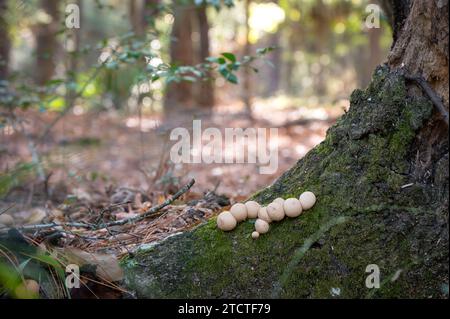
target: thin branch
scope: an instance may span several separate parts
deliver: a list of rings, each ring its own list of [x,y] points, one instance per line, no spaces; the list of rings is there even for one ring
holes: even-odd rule
[[[115,208],[120,207],[124,205],[132,203],[130,202],[132,201],[127,201],[125,202],[119,203],[111,205],[110,205],[106,207],[101,210],[97,219],[96,218],[96,223],[97,225],[100,224],[101,221],[103,221],[103,217],[105,213],[110,211],[111,210]]]
[[[298,119],[291,121],[286,122],[277,126],[277,128],[285,128],[293,126],[297,126],[308,125],[308,124],[322,122],[322,123],[331,124],[337,121],[338,117],[330,117],[326,119],[318,119],[310,118],[312,119],[304,118]]]
[[[101,62],[101,64],[97,66],[95,70],[91,75],[85,82],[83,85],[73,97],[73,101],[82,96],[82,95],[88,86],[98,75],[102,70],[105,65],[110,61],[110,57]],[[74,107],[75,103],[71,103],[73,104],[67,106],[45,129],[38,139],[38,143],[40,143],[45,140],[45,139],[55,125]],[[112,49],[110,56],[111,58],[117,51],[117,49]]]
[[[17,229],[19,231],[33,231],[51,228],[56,227],[70,227],[87,228],[91,229],[95,228],[95,225],[91,224],[81,223],[70,222],[68,223],[60,223],[62,224],[54,223],[40,224],[30,225],[26,225],[18,227],[12,227],[13,228]],[[0,227],[0,231],[12,229],[10,227]]]
[[[449,115],[440,97],[438,96],[427,82],[426,80],[419,76],[414,76],[407,74],[403,75],[407,80],[415,82],[417,85],[421,87],[423,91],[427,94],[430,99],[442,116],[448,127],[449,124]]]
[[[5,213],[13,207],[16,205],[14,203],[12,204],[8,207],[1,211],[0,210],[0,215],[4,214]]]

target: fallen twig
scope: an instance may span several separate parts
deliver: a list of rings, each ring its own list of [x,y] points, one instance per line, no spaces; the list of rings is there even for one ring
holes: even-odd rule
[[[109,227],[114,226],[121,225],[142,220],[154,214],[163,208],[169,205],[185,193],[194,185],[195,181],[193,178],[192,180],[171,197],[167,199],[162,203],[151,208],[149,210],[138,216],[125,219],[107,223],[105,224],[99,224],[99,228]]]
[[[14,203],[12,204],[8,207],[1,211],[0,210],[0,215],[4,214],[5,213],[13,207],[16,205]]]
[[[286,122],[277,126],[277,128],[284,128],[294,126],[298,126],[307,125],[312,123],[321,122],[328,124],[331,124],[337,121],[338,117],[330,117],[326,119],[324,119],[304,118]]]
[[[39,230],[52,228],[57,227],[70,227],[85,228],[93,230],[122,225],[129,223],[140,221],[150,216],[155,214],[163,208],[171,204],[185,193],[194,185],[195,181],[193,178],[189,183],[184,186],[179,190],[174,195],[167,199],[162,203],[151,208],[142,214],[138,216],[120,220],[106,223],[90,224],[92,223],[78,223],[74,222],[64,223],[53,223],[30,225],[26,225],[18,227],[12,227],[19,231],[35,231]],[[0,227],[0,231],[8,231],[11,227]]]
[[[50,223],[44,224],[26,225],[18,227],[0,227],[0,231],[8,230],[14,228],[18,230],[19,231],[33,231],[51,228],[56,227],[69,227],[86,228],[91,229],[95,228],[95,225],[91,224],[83,223],[77,223],[73,222],[65,223],[55,223],[54,222]]]
[[[131,203],[130,201],[126,201],[126,202],[114,204],[106,207],[101,210],[98,217],[96,221],[96,224],[100,224],[100,223],[103,219],[104,214],[114,208],[120,207],[127,204]]]

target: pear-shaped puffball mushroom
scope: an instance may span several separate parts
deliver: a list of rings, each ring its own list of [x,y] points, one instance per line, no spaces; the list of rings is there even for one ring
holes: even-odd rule
[[[236,203],[231,207],[230,212],[233,215],[237,222],[240,222],[245,220],[246,218],[247,220],[247,208],[244,204],[240,203]]]
[[[251,233],[251,235],[253,239],[257,239],[259,236],[260,235],[259,232],[255,231]]]
[[[300,195],[299,199],[303,209],[304,210],[311,209],[309,208],[313,207],[316,201],[316,197],[315,194],[309,191],[306,191]]]
[[[0,214],[0,225],[8,226],[12,226],[14,223],[14,219],[11,215],[7,214]]]
[[[225,212],[220,213],[217,218],[217,224],[218,228],[224,231],[229,231],[233,230],[236,226],[237,222],[233,215],[228,211],[223,211]]]
[[[25,281],[25,286],[27,290],[28,291],[34,294],[39,294],[39,284],[34,280],[28,279],[26,280]]]
[[[245,203],[246,209],[247,207],[247,212],[248,218],[257,218],[258,216],[258,212],[260,208],[260,204],[254,201],[249,201]]]
[[[272,202],[279,204],[282,208],[285,200],[283,198],[279,197],[277,198]]]
[[[259,219],[258,218],[255,222],[255,229],[259,234],[263,234],[268,232],[269,230],[269,222],[268,224],[265,220]]]
[[[18,297],[24,299],[34,298],[39,296],[39,284],[34,280],[27,279],[22,283],[16,287],[15,292]]]
[[[267,212],[267,207],[261,207],[258,212],[258,218],[263,220],[267,222],[267,223],[271,223],[272,221]]]
[[[272,221],[281,221],[285,216],[285,214],[283,208],[280,204],[273,202],[267,206],[267,213]]]
[[[299,200],[295,198],[290,198],[286,199],[283,206],[286,216],[291,217],[295,217],[299,216],[302,212],[302,208],[301,204]]]

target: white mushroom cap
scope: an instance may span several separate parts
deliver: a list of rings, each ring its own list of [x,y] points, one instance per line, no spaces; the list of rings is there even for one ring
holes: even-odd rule
[[[269,222],[268,224],[265,220],[259,219],[258,218],[255,222],[255,229],[259,234],[263,234],[268,232],[269,230]]]
[[[316,198],[315,194],[309,191],[306,191],[300,195],[299,199],[303,209],[305,210],[309,209],[314,206],[315,202],[316,202]]]
[[[248,218],[257,218],[258,216],[258,212],[260,208],[260,204],[255,201],[247,201],[245,204],[245,205],[247,209]]]
[[[283,206],[286,216],[291,217],[295,217],[299,216],[302,212],[302,208],[301,204],[299,200],[295,198],[290,198],[286,199]]]
[[[236,203],[231,207],[230,212],[233,215],[237,222],[240,222],[245,220],[246,218],[247,220],[247,208],[244,204],[240,203]]]
[[[224,231],[229,231],[233,230],[236,226],[237,222],[233,215],[228,211],[223,211],[225,212],[220,213],[217,218],[217,224],[218,228]]]
[[[267,223],[271,223],[272,221],[267,212],[267,207],[261,207],[258,212],[258,218],[263,220],[267,222]]]
[[[285,216],[285,214],[283,208],[280,204],[273,202],[267,206],[267,213],[272,221],[281,221]]]
[[[257,239],[259,236],[260,235],[259,232],[255,231],[251,233],[251,235],[253,239]]]
[[[0,215],[0,224],[7,226],[12,226],[14,223],[14,218],[10,215],[5,213]]]
[[[273,201],[273,202],[279,204],[282,208],[285,200],[283,198],[279,197],[274,200]]]

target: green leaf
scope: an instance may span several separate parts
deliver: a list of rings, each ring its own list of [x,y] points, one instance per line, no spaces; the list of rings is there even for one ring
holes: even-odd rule
[[[220,67],[219,72],[227,81],[231,83],[236,84],[238,83],[238,80],[235,74],[231,73],[227,68],[221,68]]]
[[[229,82],[234,84],[238,84],[238,79],[236,75],[232,73],[229,73],[228,77],[225,79]]]
[[[234,54],[227,52],[220,54],[230,61],[234,63],[235,61],[236,63],[236,58]]]
[[[231,64],[230,65],[232,70],[238,70],[241,65],[241,64],[240,62],[236,62]]]
[[[115,61],[110,61],[106,63],[105,66],[108,70],[109,69],[113,70],[118,68],[118,63]]]
[[[256,53],[259,55],[264,55],[274,50],[276,48],[272,46],[273,47],[260,48],[256,50]]]
[[[64,81],[63,79],[52,79],[54,80],[50,80],[45,83],[46,87],[47,86],[59,85],[65,82]]]
[[[205,59],[207,60],[206,61],[213,63],[224,64],[226,63],[226,60],[224,58],[218,57],[220,58],[214,57],[209,57]]]
[[[196,78],[191,76],[184,76],[183,75],[182,80],[189,82],[196,82]]]

